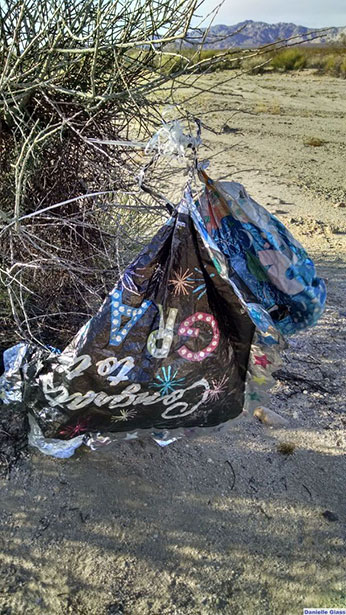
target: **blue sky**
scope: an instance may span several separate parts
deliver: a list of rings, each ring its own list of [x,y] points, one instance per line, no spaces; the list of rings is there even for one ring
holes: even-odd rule
[[[296,24],[310,27],[341,26],[346,26],[346,0],[229,0],[225,0],[213,24],[221,24],[231,25],[247,19],[251,19],[255,21],[263,21],[268,23],[287,22],[292,22]],[[218,0],[206,0],[197,13],[204,16],[219,4]]]

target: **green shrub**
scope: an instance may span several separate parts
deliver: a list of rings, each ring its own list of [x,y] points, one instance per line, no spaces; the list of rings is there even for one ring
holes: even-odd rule
[[[300,70],[306,67],[307,59],[306,55],[304,51],[296,48],[297,49],[287,49],[281,52],[274,56],[271,63],[272,67],[276,70],[288,71],[291,70]]]
[[[316,47],[318,48],[308,47],[303,50],[306,56],[306,68],[317,69],[318,73],[322,75],[325,74],[337,77],[345,77],[346,47],[341,44],[322,47]]]
[[[346,56],[342,61],[340,65],[340,76],[346,79]]]
[[[323,68],[325,60],[325,55],[322,53],[307,53],[306,64],[306,68],[315,69],[321,70]]]
[[[245,58],[243,62],[242,63],[242,68],[247,71],[253,74],[262,74],[264,70],[265,66],[263,66],[265,59],[263,56],[257,57],[259,56],[252,56],[254,57]]]
[[[301,70],[305,68],[316,69],[319,74],[327,74],[338,77],[346,77],[346,49],[342,44],[323,46],[303,46],[268,52],[267,54],[254,55],[253,50],[248,51],[232,49],[225,53],[226,50],[184,48],[180,50],[180,58],[175,55],[177,51],[174,46],[167,46],[163,52],[155,56],[154,67],[159,69],[165,75],[173,75],[187,68],[193,73],[211,72],[226,70],[241,69],[253,74],[260,74],[269,69],[285,72]]]
[[[240,57],[235,54],[233,50],[225,54],[224,50],[221,51],[213,49],[201,50],[187,48],[180,50],[179,56],[175,55],[177,52],[173,50],[170,52],[166,51],[156,56],[155,61],[155,68],[159,69],[164,75],[173,75],[182,71],[188,67],[192,73],[213,72],[220,70],[230,70],[238,68],[242,65]]]
[[[165,75],[172,75],[179,72],[184,70],[185,67],[189,64],[189,60],[185,57],[178,57],[171,55],[167,52],[157,56],[155,66],[159,71]]]
[[[330,74],[334,76],[339,74],[339,66],[341,62],[341,58],[337,56],[333,55],[329,55],[325,57],[324,62],[322,68],[323,72],[326,73]]]

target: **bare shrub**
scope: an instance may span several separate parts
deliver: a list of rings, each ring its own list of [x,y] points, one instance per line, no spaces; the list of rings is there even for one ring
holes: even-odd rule
[[[187,33],[196,4],[195,0],[171,0],[167,2],[144,0],[117,2],[113,0],[3,0],[0,5],[0,191],[1,205],[0,224],[1,326],[0,345],[8,346],[20,338],[31,338],[37,342],[62,346],[96,308],[127,264],[160,223],[165,211],[164,201],[138,193],[136,175],[144,161],[125,145],[133,139],[147,139],[161,120],[160,110],[167,97],[162,95],[164,83],[189,72],[191,65],[180,60],[179,44]],[[170,56],[176,62],[173,74],[162,71],[159,59],[167,45],[172,43],[176,45]]]

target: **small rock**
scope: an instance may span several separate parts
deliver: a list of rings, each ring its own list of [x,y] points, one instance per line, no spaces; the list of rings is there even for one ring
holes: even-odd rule
[[[339,231],[340,230],[336,227],[332,225],[327,225],[325,228],[326,232],[327,232],[331,234],[337,234]]]
[[[108,605],[107,610],[107,615],[123,615],[124,612],[124,608],[122,604],[120,603],[116,603]]]
[[[333,522],[338,521],[338,516],[334,513],[328,510],[325,510],[322,514],[323,517],[328,521]]]
[[[288,426],[288,421],[284,418],[279,415],[275,412],[265,407],[257,407],[254,412],[254,416],[260,420],[263,423],[269,426],[278,427]]]
[[[239,132],[239,128],[230,127],[227,123],[223,126],[222,131],[223,133],[228,134],[236,134]]]
[[[335,204],[334,207],[337,208],[346,208],[346,202],[339,202]]]

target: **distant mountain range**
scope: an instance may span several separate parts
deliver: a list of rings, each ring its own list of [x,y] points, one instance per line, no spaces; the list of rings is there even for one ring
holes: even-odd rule
[[[299,42],[307,41],[311,38],[306,34],[314,29],[290,23],[283,23],[271,24],[247,20],[230,26],[224,25],[216,25],[211,27],[204,45],[205,48],[224,49],[232,47],[243,47],[250,48],[257,47],[295,36],[298,36]],[[320,37],[312,39],[310,44],[321,45],[341,41],[343,36],[346,36],[346,27],[332,27],[327,30],[323,30]],[[201,31],[201,37],[194,32],[188,36],[186,41],[188,45],[193,39],[195,42],[200,41],[203,35]]]

